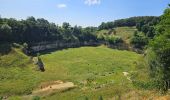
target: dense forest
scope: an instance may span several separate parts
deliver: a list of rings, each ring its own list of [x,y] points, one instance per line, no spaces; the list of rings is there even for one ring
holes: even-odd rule
[[[50,23],[46,20],[42,18],[38,19],[36,19],[33,17],[29,17],[25,20],[23,20],[19,21],[15,19],[11,18],[10,19],[2,18],[0,20],[0,42],[12,42],[21,43],[25,43],[25,42],[29,44],[34,43],[45,41],[60,41],[67,42],[86,41],[92,41],[90,40],[96,41],[95,35],[92,33],[98,28],[92,27],[83,28],[79,26],[77,26],[71,27],[70,24],[65,22],[62,26],[58,26],[53,23]]]

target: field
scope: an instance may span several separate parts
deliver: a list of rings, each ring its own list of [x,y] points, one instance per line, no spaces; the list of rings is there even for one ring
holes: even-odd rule
[[[78,99],[83,100],[86,98],[93,99],[97,99],[101,96],[106,99],[113,98],[115,99],[120,98],[132,98],[134,94],[139,94],[134,91],[138,91],[133,85],[130,77],[132,73],[145,70],[143,67],[139,68],[135,67],[138,60],[143,60],[142,56],[134,52],[126,51],[122,51],[108,48],[104,46],[97,47],[90,47],[72,48],[48,53],[44,53],[40,56],[45,66],[45,72],[36,71],[36,67],[35,66],[28,56],[23,55],[20,50],[14,49],[7,55],[1,56],[0,79],[1,80],[0,87],[0,92],[1,96],[12,96],[9,98],[14,99],[30,99],[35,96],[38,96],[46,100],[56,100],[54,99],[61,100],[73,100]],[[49,84],[54,81],[58,81],[59,80],[66,82],[71,82],[75,84],[76,87],[62,90],[49,91],[39,94],[33,94],[32,91],[36,90],[43,83]],[[136,76],[145,79],[147,75],[138,75]],[[127,94],[127,92],[132,93],[133,94]],[[124,73],[129,73],[125,76]],[[146,95],[142,92],[143,96]],[[3,60],[6,61],[8,62],[3,62]]]

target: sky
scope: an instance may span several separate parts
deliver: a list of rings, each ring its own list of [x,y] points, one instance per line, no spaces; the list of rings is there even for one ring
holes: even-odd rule
[[[164,13],[163,12],[164,10],[170,2],[169,0],[0,0],[0,14],[2,18],[15,18],[19,20],[24,19],[25,19],[30,16],[34,16],[36,18],[44,18],[48,20],[49,22],[53,22],[60,25],[64,22],[68,22],[72,25],[79,25],[84,27],[89,26],[97,26],[101,24],[101,22],[113,21],[117,19],[126,18],[136,16],[159,16]]]

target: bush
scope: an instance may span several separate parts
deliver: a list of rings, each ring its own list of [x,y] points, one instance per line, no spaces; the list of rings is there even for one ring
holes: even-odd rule
[[[28,44],[26,43],[24,43],[22,49],[22,51],[26,54],[28,54]]]
[[[101,96],[100,95],[99,100],[103,100],[103,97]]]
[[[20,44],[14,43],[11,45],[15,48],[20,48],[22,46]]]
[[[32,100],[40,100],[40,97],[38,96],[33,96]]]
[[[148,59],[147,59],[150,69],[152,73],[153,78],[155,79],[155,83],[159,84],[158,85],[157,88],[163,93],[169,92],[168,91],[170,87],[170,54],[170,30],[169,25],[170,27],[170,8],[168,8],[163,12],[165,13],[161,16],[161,20],[160,23],[156,26],[157,28],[157,33],[158,33],[154,38],[149,44],[148,52],[147,55]]]
[[[3,98],[3,96],[0,96],[0,100],[4,99]]]
[[[110,44],[113,44],[122,43],[123,41],[121,37],[112,35],[113,36],[106,36],[105,40]]]
[[[135,32],[133,36],[134,37],[132,37],[130,42],[132,43],[130,44],[133,44],[135,48],[143,48],[144,46],[148,44],[148,39],[143,33],[135,31]]]

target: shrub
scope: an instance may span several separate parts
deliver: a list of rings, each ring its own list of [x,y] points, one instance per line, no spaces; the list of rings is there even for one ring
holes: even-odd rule
[[[135,48],[142,48],[146,45],[148,44],[148,39],[143,33],[135,31],[133,37],[132,37],[130,42],[132,43],[130,44],[133,44]]]
[[[16,48],[20,48],[22,46],[20,44],[14,43],[11,45]]]
[[[38,96],[33,96],[32,100],[40,100],[40,97]]]
[[[100,95],[99,100],[103,100],[103,97],[101,96]]]
[[[163,12],[165,13],[161,16],[161,20],[160,22],[157,26],[157,33],[158,33],[154,38],[149,44],[148,52],[147,55],[148,59],[147,60],[153,76],[155,80],[155,83],[159,83],[158,84],[157,88],[163,93],[165,93],[169,90],[170,86],[170,53],[170,27],[169,29],[170,23],[170,8],[168,8]]]
[[[118,36],[113,35],[111,36],[106,36],[105,39],[109,44],[115,44],[123,42],[122,38]]]
[[[0,100],[4,99],[3,98],[3,96],[0,96]]]

